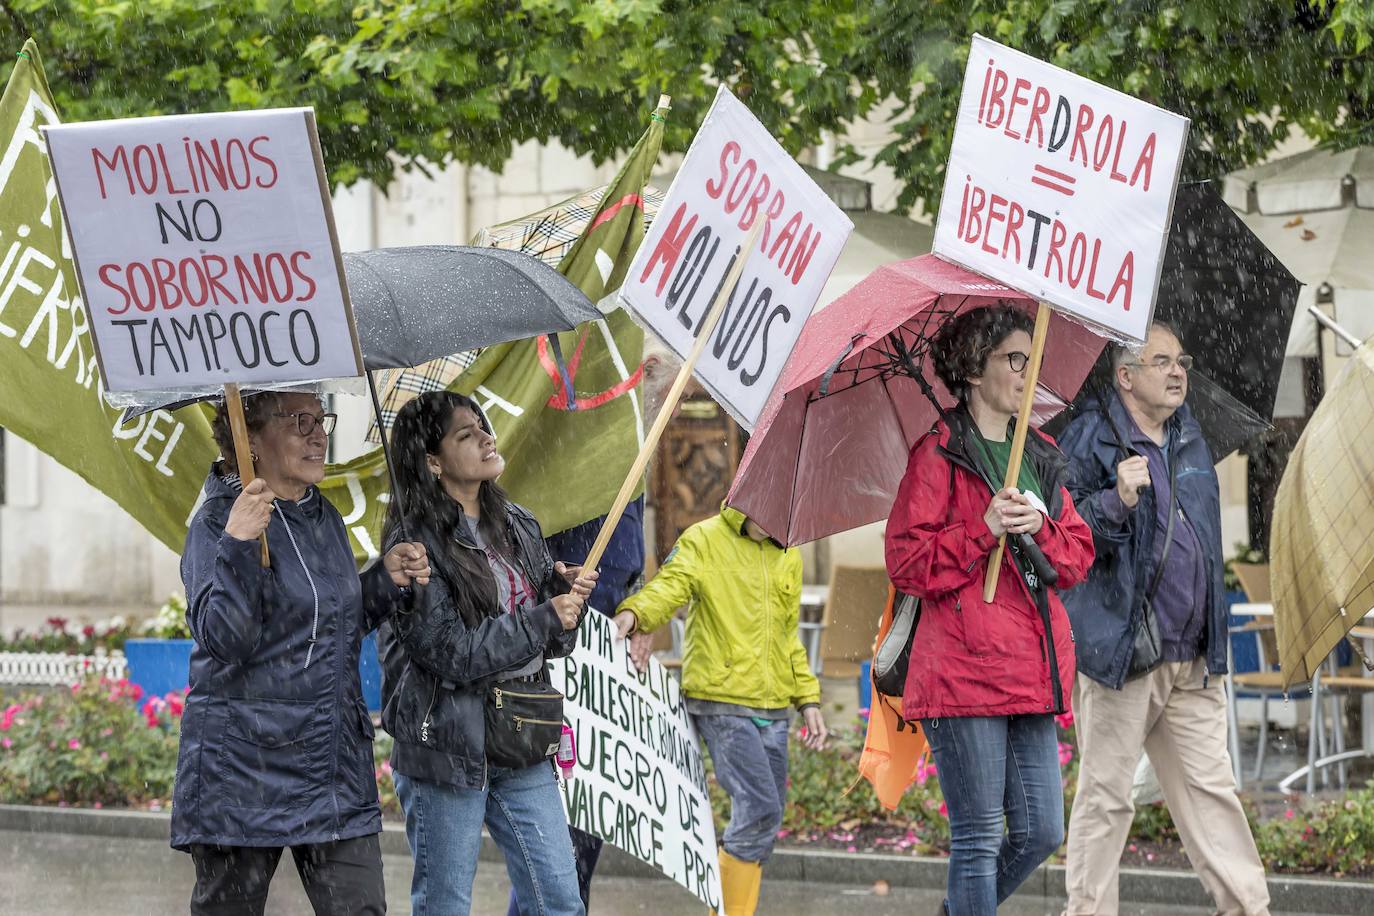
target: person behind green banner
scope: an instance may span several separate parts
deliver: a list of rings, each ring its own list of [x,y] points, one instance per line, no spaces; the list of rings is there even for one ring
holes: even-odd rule
[[[803,714],[803,742],[812,749],[823,749],[828,733],[820,711],[820,688],[797,632],[803,567],[798,549],[784,548],[737,510],[724,506],[719,514],[685,530],[653,580],[620,604],[615,620],[620,636],[651,632],[666,623],[680,606],[689,605],[682,674],[682,688],[689,714],[708,747],[717,778],[731,798],[731,821],[724,833],[719,856],[724,910],[730,916],[751,916],[759,899],[763,864],[771,854],[786,802],[790,708],[795,707]],[[639,670],[647,666],[649,644],[635,640],[630,651]]]
[[[359,575],[341,516],[319,493],[328,436],[335,420],[312,394],[263,393],[245,398],[245,416],[257,479],[242,485],[225,408],[222,404],[211,427],[224,457],[213,465],[204,485],[204,501],[190,524],[180,568],[187,595],[187,621],[195,641],[180,739],[171,828],[171,846],[191,854],[197,874],[190,905],[191,914],[260,914],[283,849],[289,847],[316,914],[378,914],[386,912],[380,846],[381,815],[373,772],[373,727],[362,698],[358,666],[362,637],[402,603],[412,583],[427,584],[430,565],[423,545],[400,543]],[[266,534],[272,566],[261,566],[259,536]]]

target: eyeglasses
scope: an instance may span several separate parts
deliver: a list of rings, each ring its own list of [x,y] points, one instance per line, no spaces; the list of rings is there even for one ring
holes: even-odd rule
[[[1168,356],[1161,355],[1156,357],[1149,363],[1134,362],[1126,365],[1135,368],[1149,368],[1167,373],[1176,365],[1185,372],[1190,371],[1194,365],[1195,361],[1191,355],[1184,354],[1179,356],[1176,360]]]
[[[1029,355],[1020,351],[1014,351],[1003,354],[997,354],[1006,358],[1010,369],[1014,373],[1019,373],[1025,370],[1029,359]]]
[[[306,438],[311,435],[317,426],[321,427],[326,436],[331,435],[337,421],[337,413],[328,413],[317,415],[307,412],[296,412],[294,413],[273,413],[272,416],[283,418],[294,418],[299,435]]]

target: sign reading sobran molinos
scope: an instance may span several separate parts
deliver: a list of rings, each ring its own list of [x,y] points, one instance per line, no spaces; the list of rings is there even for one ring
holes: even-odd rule
[[[754,221],[763,220],[762,231],[693,374],[743,427],[752,430],[854,226],[850,219],[784,150],[742,102],[722,86],[629,270],[619,296],[640,322],[684,358],[690,351]]]
[[[626,640],[618,640],[609,617],[591,611],[580,626],[578,646],[572,655],[549,662],[553,685],[565,694],[564,717],[575,734],[577,766],[563,793],[569,822],[653,866],[718,911],[721,904],[716,841],[699,739],[686,710],[677,679],[654,659],[646,673],[638,672],[628,657]]]

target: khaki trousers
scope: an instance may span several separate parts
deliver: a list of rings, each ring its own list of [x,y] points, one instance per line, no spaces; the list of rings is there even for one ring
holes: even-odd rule
[[[1074,709],[1080,759],[1078,783],[1067,833],[1068,916],[1117,916],[1120,859],[1134,814],[1131,793],[1133,778],[1142,748],[1148,754],[1190,862],[1221,914],[1267,915],[1269,899],[1263,867],[1238,797],[1227,745],[1225,701],[1220,678],[1205,682],[1206,666],[1202,658],[1190,662],[1168,663],[1114,691],[1080,674],[1077,678]]]

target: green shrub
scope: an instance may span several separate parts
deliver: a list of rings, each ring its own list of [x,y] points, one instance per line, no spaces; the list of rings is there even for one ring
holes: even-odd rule
[[[1374,862],[1374,782],[1364,788],[1346,793],[1344,797],[1301,808],[1287,808],[1282,816],[1257,823],[1255,831],[1255,840],[1266,867],[1282,871],[1348,873],[1352,872],[1367,873]]]
[[[0,717],[0,802],[92,806],[160,806],[172,796],[182,699],[178,694],[143,699],[141,689],[125,680],[115,681],[94,678],[74,687],[25,694],[6,706]]]

